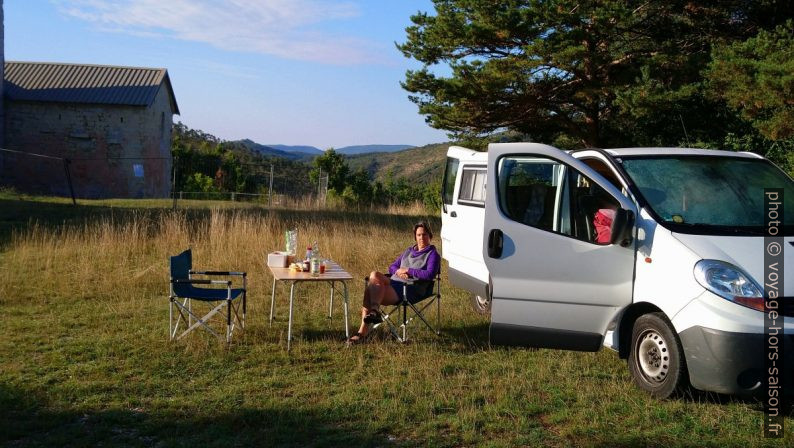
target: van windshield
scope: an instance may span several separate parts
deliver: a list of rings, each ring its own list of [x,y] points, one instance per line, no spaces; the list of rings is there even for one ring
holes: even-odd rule
[[[781,219],[781,232],[785,235],[794,235],[794,182],[779,169],[766,160],[718,156],[657,156],[653,157],[627,157],[622,160],[622,165],[646,202],[668,228],[683,233],[764,235],[766,215],[764,189],[775,188],[782,190],[781,203],[786,215]]]

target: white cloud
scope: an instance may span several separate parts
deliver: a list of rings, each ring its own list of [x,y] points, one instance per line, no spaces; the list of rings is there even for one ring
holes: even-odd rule
[[[322,22],[350,19],[361,15],[354,3],[328,0],[65,0],[52,0],[62,14],[92,23],[101,30],[120,32],[141,36],[159,36],[206,43],[224,50],[259,53],[285,58],[335,64],[354,64],[371,62],[377,59],[371,45],[359,39],[326,33],[318,27]]]

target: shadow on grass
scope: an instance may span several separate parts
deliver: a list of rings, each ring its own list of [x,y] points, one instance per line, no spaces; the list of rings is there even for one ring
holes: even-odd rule
[[[35,222],[47,229],[53,229],[63,225],[80,225],[112,218],[113,222],[121,225],[141,215],[149,219],[154,219],[174,211],[167,207],[140,207],[113,206],[94,204],[78,204],[36,201],[35,200],[0,198],[0,246],[7,244],[14,230],[24,229],[31,222]],[[306,210],[268,209],[264,207],[253,207],[238,208],[230,207],[219,210],[230,213],[235,212],[252,216],[266,216],[270,214],[287,223],[298,223],[319,220],[326,222],[356,226],[375,226],[398,231],[403,230],[409,234],[417,218],[413,216],[394,215],[366,210]],[[184,208],[177,211],[186,215],[188,221],[199,222],[210,218],[213,208]],[[440,219],[434,216],[429,218],[431,223],[436,228],[440,227]]]
[[[17,390],[6,384],[0,384],[0,404],[4,414],[0,422],[0,445],[7,446],[248,446],[374,446],[394,445],[383,434],[371,433],[347,421],[336,421],[333,417],[347,416],[348,412],[331,412],[321,409],[297,409],[264,407],[260,409],[242,407],[236,410],[213,413],[211,409],[201,409],[201,415],[193,415],[190,409],[149,412],[141,408],[96,411],[91,412],[65,411],[54,409],[41,394]]]
[[[453,342],[450,346],[451,350],[463,353],[475,353],[491,349],[489,338],[489,322],[481,322],[476,324],[470,324],[456,323],[443,327],[442,332],[442,336],[446,339]]]
[[[443,321],[441,335],[437,336],[418,322],[414,321],[408,326],[408,344],[431,344],[440,346],[444,350],[464,354],[478,353],[490,349],[488,334],[489,323],[482,323],[474,325],[455,324],[444,326]],[[293,348],[296,343],[326,342],[343,344],[346,340],[342,329],[335,325],[323,329],[313,328],[299,328],[293,327]],[[387,327],[384,325],[371,331],[366,339],[366,344],[400,344]],[[351,337],[358,330],[359,318],[350,320],[350,333]],[[284,327],[282,337],[286,341],[286,325],[281,323]],[[397,333],[401,335],[401,331],[398,327]]]
[[[713,392],[707,392],[691,388],[678,399],[683,401],[697,403],[705,403],[721,405],[732,403],[740,403],[748,405],[754,411],[760,413],[764,413],[764,404],[762,400],[765,392],[759,392],[756,396],[738,395],[730,395]],[[790,396],[781,400],[782,404],[780,408],[780,413],[785,416],[794,417],[794,396]]]

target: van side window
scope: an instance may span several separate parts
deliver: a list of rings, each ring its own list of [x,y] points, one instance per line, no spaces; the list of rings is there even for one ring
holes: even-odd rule
[[[461,175],[461,185],[458,197],[458,202],[463,204],[478,205],[482,206],[485,202],[485,192],[486,170],[483,166],[474,168],[464,166]]]
[[[502,210],[510,219],[530,226],[552,231],[554,230],[555,204],[558,190],[562,185],[564,166],[554,161],[543,158],[519,158],[505,157],[501,162],[498,176],[500,205]]]
[[[614,219],[615,213],[619,206],[619,202],[597,184],[585,176],[574,170],[570,170],[569,183],[571,195],[571,235],[581,240],[602,244],[609,244],[611,237],[611,226]]]
[[[447,157],[444,178],[442,188],[442,200],[444,204],[451,205],[452,201],[459,163],[458,159],[450,157]]]
[[[505,157],[500,162],[498,176],[498,191],[501,210],[512,220],[540,229],[570,236],[581,240],[598,244],[609,244],[611,224],[619,202],[597,184],[577,171],[556,161],[540,157]]]

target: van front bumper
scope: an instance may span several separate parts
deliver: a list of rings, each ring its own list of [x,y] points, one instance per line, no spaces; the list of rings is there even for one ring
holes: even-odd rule
[[[697,389],[721,393],[760,397],[768,395],[772,388],[767,389],[768,370],[771,365],[766,364],[768,353],[775,353],[768,348],[766,337],[763,333],[740,333],[723,331],[694,325],[678,334],[684,350],[691,384]],[[779,335],[776,364],[780,390],[779,395],[794,396],[794,334]]]

